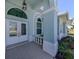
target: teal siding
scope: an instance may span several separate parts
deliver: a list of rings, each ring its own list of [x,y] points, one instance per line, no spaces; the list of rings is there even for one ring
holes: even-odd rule
[[[44,36],[44,40],[52,43],[54,42],[54,12],[52,11],[50,12],[49,12],[43,15],[44,19],[44,24],[43,22],[44,27],[43,25]]]

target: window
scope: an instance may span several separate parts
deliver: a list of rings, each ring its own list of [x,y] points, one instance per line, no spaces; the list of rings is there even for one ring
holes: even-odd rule
[[[25,12],[20,9],[16,8],[12,8],[6,13],[9,15],[11,15],[22,18],[27,19],[27,16]]]
[[[37,34],[41,34],[41,29],[37,29]]]
[[[37,23],[37,34],[41,34],[42,32],[42,25],[41,20],[42,19],[38,18]]]
[[[9,36],[17,36],[17,23],[15,22],[9,22]]]
[[[26,24],[22,23],[21,26],[21,35],[26,35]]]
[[[39,17],[37,21],[40,22],[41,22],[41,19]]]

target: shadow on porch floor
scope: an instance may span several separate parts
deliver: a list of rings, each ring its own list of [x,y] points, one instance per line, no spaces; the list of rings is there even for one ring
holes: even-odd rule
[[[30,42],[32,43],[28,43],[17,47],[11,49],[7,49],[6,52],[6,54],[5,59],[53,59],[53,57],[46,53],[37,45],[33,42]]]

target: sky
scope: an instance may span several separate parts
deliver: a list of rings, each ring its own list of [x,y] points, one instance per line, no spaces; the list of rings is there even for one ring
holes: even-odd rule
[[[58,11],[63,12],[64,11],[68,11],[69,13],[69,18],[73,18],[74,16],[74,0],[58,0]]]

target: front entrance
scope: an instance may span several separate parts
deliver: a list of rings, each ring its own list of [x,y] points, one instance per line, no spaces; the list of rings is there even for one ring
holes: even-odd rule
[[[42,19],[40,18],[38,18],[36,22],[36,33],[35,42],[42,47],[43,47],[43,32],[42,28],[43,30]]]
[[[6,37],[6,45],[9,45],[21,42],[29,40],[28,39],[28,26],[27,22],[18,21],[14,20],[7,20],[6,31],[7,32],[6,35],[7,39]]]

